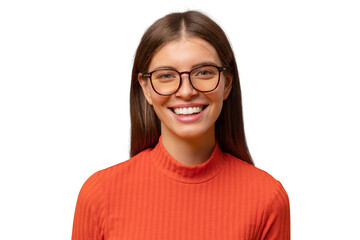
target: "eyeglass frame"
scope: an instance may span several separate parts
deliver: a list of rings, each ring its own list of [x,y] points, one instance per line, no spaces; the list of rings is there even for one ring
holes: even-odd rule
[[[208,64],[204,64],[206,65],[200,65],[193,68],[189,71],[186,71],[180,72],[173,68],[159,68],[147,73],[142,73],[142,77],[148,77],[150,80],[151,85],[154,91],[158,94],[164,96],[169,96],[177,92],[180,88],[182,84],[182,74],[188,74],[189,81],[191,85],[196,91],[204,93],[214,91],[218,86],[219,85],[221,72],[222,72],[232,68],[230,67],[221,67],[214,65]],[[197,90],[199,89],[195,88],[191,80],[190,73],[194,70],[202,67],[206,67],[207,66],[215,67],[218,71],[219,75],[218,76],[218,80],[216,85],[213,89],[205,91]],[[160,70],[172,70],[178,73],[180,77],[179,85],[177,89],[173,92],[169,94],[162,94],[157,91],[154,86],[151,77],[154,72],[158,71]]]

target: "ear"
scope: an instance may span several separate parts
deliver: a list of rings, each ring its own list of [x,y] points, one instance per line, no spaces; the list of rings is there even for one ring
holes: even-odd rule
[[[233,78],[232,74],[229,74],[225,75],[225,86],[224,91],[223,100],[226,100],[228,97],[230,93],[232,88],[232,84]]]
[[[144,95],[147,101],[151,106],[152,104],[152,99],[150,93],[150,88],[151,88],[150,84],[148,80],[148,78],[144,78],[142,73],[139,73],[138,75],[138,79],[139,83],[142,88]]]

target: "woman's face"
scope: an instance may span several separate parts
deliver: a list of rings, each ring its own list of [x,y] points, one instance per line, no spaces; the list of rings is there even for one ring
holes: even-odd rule
[[[215,123],[222,109],[223,102],[229,94],[231,89],[231,76],[226,77],[221,72],[220,77],[220,82],[217,88],[213,91],[206,93],[199,92],[192,87],[189,81],[189,74],[183,74],[181,86],[178,91],[169,96],[163,96],[158,94],[153,90],[149,79],[143,80],[139,74],[139,80],[147,100],[150,105],[152,105],[157,115],[161,122],[161,135],[171,134],[181,138],[196,138],[206,136],[215,136]],[[223,67],[216,51],[213,46],[201,38],[193,37],[186,37],[169,43],[160,48],[153,57],[149,66],[149,72],[159,68],[168,67],[172,68],[180,72],[189,71],[193,68],[200,65],[209,64]],[[184,114],[187,110],[188,114]]]

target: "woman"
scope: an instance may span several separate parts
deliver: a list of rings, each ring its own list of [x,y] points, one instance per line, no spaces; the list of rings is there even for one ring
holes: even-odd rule
[[[165,16],[154,23],[145,33],[137,50],[133,67],[130,100],[131,104],[131,159],[96,173],[86,181],[80,192],[75,213],[72,240],[110,239],[290,239],[290,221],[288,197],[281,184],[267,173],[254,167],[246,144],[243,127],[240,87],[236,63],[231,47],[224,33],[219,26],[206,16],[198,12],[191,11],[183,13],[176,13]]]

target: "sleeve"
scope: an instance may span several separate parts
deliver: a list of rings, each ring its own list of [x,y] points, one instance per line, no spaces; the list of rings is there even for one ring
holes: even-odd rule
[[[103,239],[104,231],[104,220],[105,208],[104,206],[105,202],[104,196],[98,173],[95,173],[85,182],[81,189],[77,200],[74,217],[72,235],[72,240],[98,240]]]
[[[274,193],[268,202],[265,208],[263,218],[263,229],[259,239],[263,240],[290,240],[290,208],[288,195],[283,187],[280,182],[277,182],[276,188]]]

